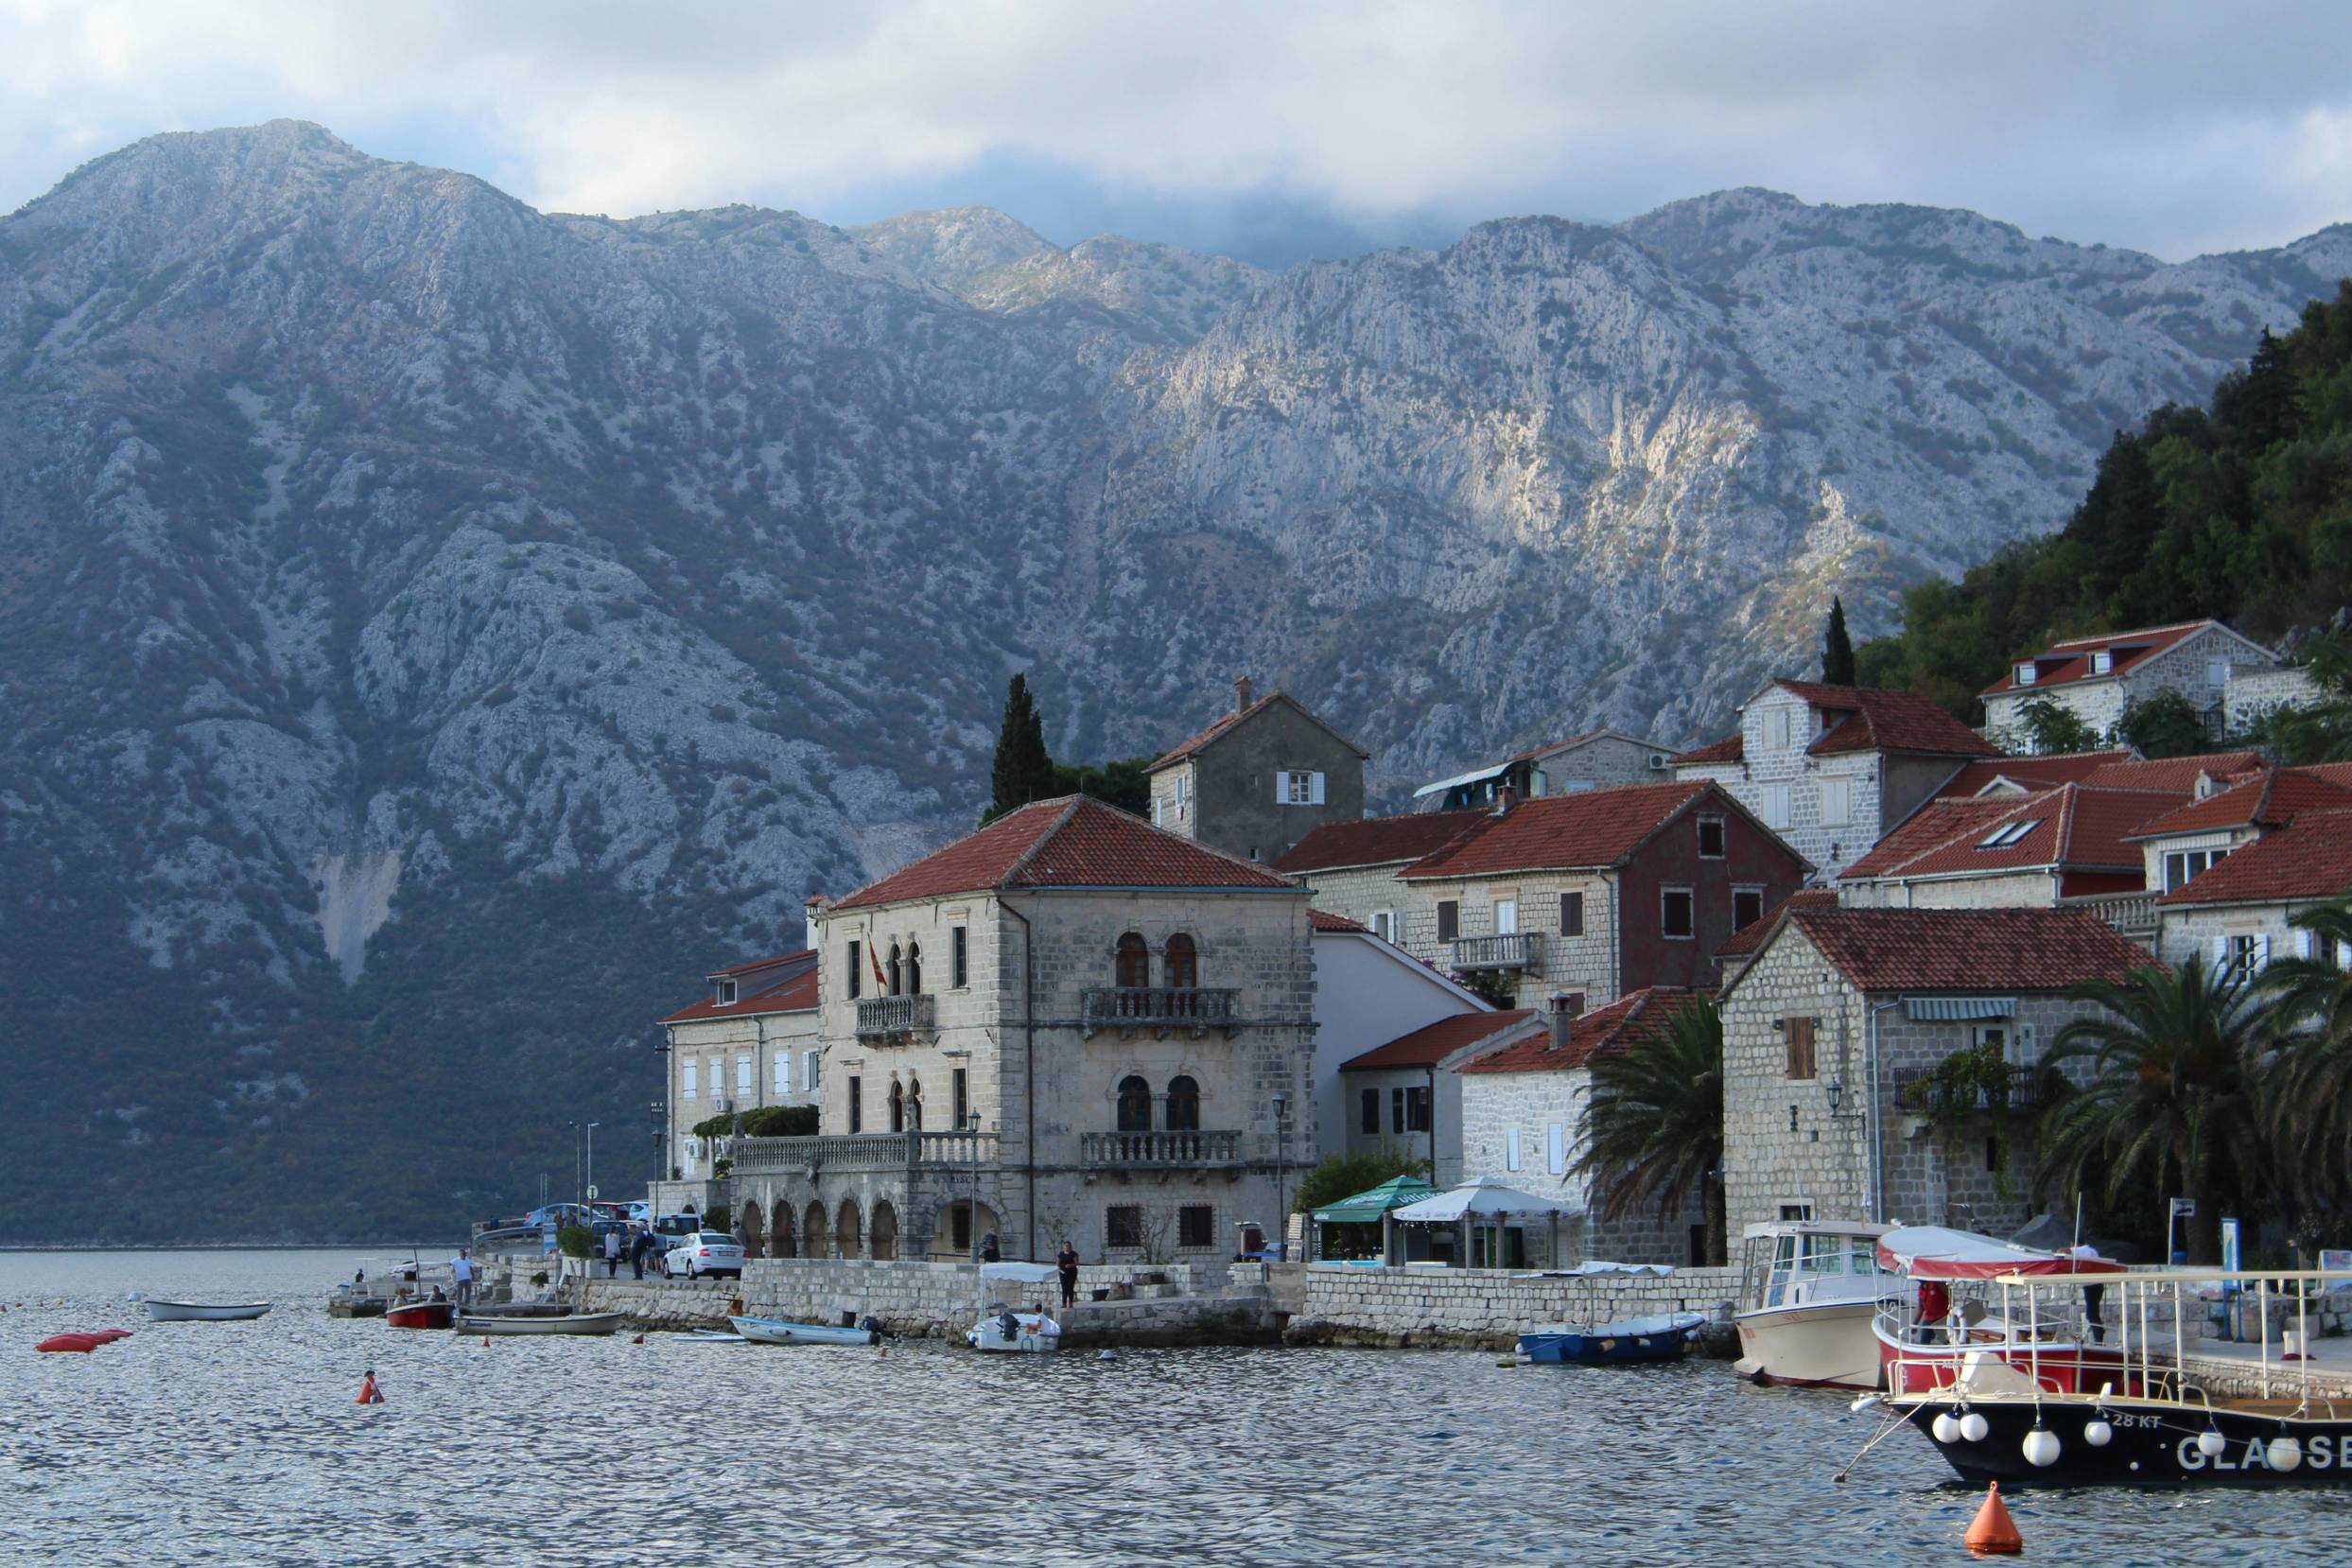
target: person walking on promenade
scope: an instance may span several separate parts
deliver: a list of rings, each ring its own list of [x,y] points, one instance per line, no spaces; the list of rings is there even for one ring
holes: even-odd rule
[[[1056,1259],[1060,1286],[1062,1306],[1074,1306],[1079,1269],[1079,1257],[1072,1244],[1066,1238]]]
[[[473,1285],[473,1264],[467,1248],[462,1247],[451,1263],[456,1301],[462,1307],[471,1304]]]
[[[984,1234],[982,1240],[980,1250],[981,1260],[984,1263],[993,1263],[1001,1261],[1001,1248],[997,1232],[989,1231]]]
[[[631,1228],[633,1240],[629,1249],[635,1280],[643,1281],[645,1260],[651,1245],[651,1233],[633,1223]]]
[[[606,1229],[602,1241],[602,1249],[608,1271],[608,1279],[617,1278],[621,1250],[621,1240],[618,1228]]]

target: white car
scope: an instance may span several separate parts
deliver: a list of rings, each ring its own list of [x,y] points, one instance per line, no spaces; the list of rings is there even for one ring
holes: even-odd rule
[[[674,1238],[663,1260],[666,1276],[693,1279],[706,1275],[741,1278],[746,1251],[734,1235],[723,1232],[698,1231]]]

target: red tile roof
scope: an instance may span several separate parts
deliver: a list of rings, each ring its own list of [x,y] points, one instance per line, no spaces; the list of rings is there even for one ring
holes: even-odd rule
[[[2002,678],[1982,689],[1980,695],[1986,696],[2017,690],[2039,690],[2049,687],[2114,677],[2205,628],[2221,626],[2217,620],[2205,619],[2174,625],[2066,639],[2028,656],[2012,660]],[[2113,669],[2107,673],[2094,675],[2090,669],[2090,653],[2103,648],[2113,651]],[[2015,680],[2016,666],[2030,660],[2037,666],[2036,678],[2030,687],[2019,687]]]
[[[1731,798],[1711,783],[1688,782],[1596,790],[1524,801],[1501,816],[1483,812],[1483,822],[1398,874],[1404,879],[1450,878],[1524,870],[1613,866],[1704,794],[1732,807]]]
[[[1346,933],[1368,933],[1368,928],[1354,920],[1312,907],[1309,911],[1309,922],[1311,931],[1324,932]]]
[[[1799,930],[1859,989],[1874,992],[1932,990],[2062,992],[2086,980],[2123,980],[2132,970],[2154,966],[2152,955],[2091,915],[2075,910],[2041,909],[1958,910],[1883,909],[1791,910],[1786,924]],[[1752,966],[1730,984],[1734,989],[1755,971]]]
[[[1596,1056],[1620,1054],[1637,1042],[1658,1037],[1680,1012],[1699,998],[1700,992],[1676,987],[1651,987],[1636,991],[1572,1020],[1564,1041],[1555,1048],[1548,1027],[1529,1039],[1463,1064],[1457,1071],[1466,1074],[1568,1071],[1585,1067]]]
[[[1674,766],[1732,763],[1744,760],[1744,733],[1736,731],[1730,735],[1670,758],[1670,764]]]
[[[1743,956],[1759,949],[1774,928],[1783,913],[1796,908],[1837,908],[1839,899],[1834,889],[1807,888],[1796,891],[1755,921],[1734,932],[1717,950],[1716,958]]]
[[[2093,774],[2107,765],[2135,760],[2129,750],[2119,749],[2087,753],[1985,758],[1969,763],[1936,792],[1935,799],[1972,798],[2003,778],[2026,789],[2049,788],[2065,783],[2088,781]]]
[[[1343,1063],[1340,1071],[1352,1071],[1436,1066],[1461,1049],[1487,1041],[1503,1039],[1521,1032],[1535,1016],[1531,1011],[1520,1010],[1469,1012],[1442,1019],[1366,1052]]]
[[[2162,896],[2157,902],[2167,906],[2217,905],[2329,899],[2352,890],[2352,810],[2304,811],[2290,823],[2233,851],[2175,891]]]
[[[2132,836],[2140,839],[2247,827],[2267,827],[2287,823],[2303,811],[2352,809],[2352,789],[2296,771],[2268,770],[2142,824]]]
[[[1830,725],[1806,748],[1810,755],[1825,755],[1860,751],[1890,751],[1971,757],[2000,756],[2000,750],[1931,700],[1917,693],[1781,680],[1775,684],[1824,712],[1847,715],[1842,721]]]
[[[1844,871],[1839,880],[1989,874],[2047,866],[2083,871],[2140,872],[2145,857],[2125,840],[2136,828],[2186,803],[2180,793],[2105,789],[2071,783],[2047,791],[1963,801],[1932,801]],[[1985,841],[2005,828],[2025,830],[2011,843],[1989,846]]]
[[[1221,888],[1300,892],[1297,884],[1264,868],[1162,830],[1139,818],[1087,796],[1077,795],[1033,803],[1010,812],[972,833],[855,892],[831,906],[835,911],[984,891],[1094,887]]]
[[[2260,770],[2267,765],[2261,754],[2251,749],[2155,759],[2130,759],[2111,763],[2093,772],[2082,781],[2096,785],[2192,793],[2201,773],[2218,780],[2244,775]]]
[[[736,1002],[723,1004],[708,997],[660,1020],[664,1024],[810,1011],[818,1005],[819,972],[812,964],[784,980],[764,985],[756,983],[740,986]],[[779,960],[771,960],[744,968],[756,969],[769,967]],[[714,976],[740,974],[741,970],[720,970]],[[812,952],[787,956],[813,959]]]
[[[1145,770],[1149,774],[1196,754],[1244,722],[1279,702],[1286,704],[1363,758],[1369,758],[1369,753],[1333,728],[1304,706],[1277,688],[1243,708],[1228,711],[1203,728],[1153,760]]]
[[[1478,809],[1448,811],[1423,812],[1324,825],[1314,829],[1270,863],[1280,872],[1294,873],[1403,862],[1422,859],[1488,819],[1489,813]]]

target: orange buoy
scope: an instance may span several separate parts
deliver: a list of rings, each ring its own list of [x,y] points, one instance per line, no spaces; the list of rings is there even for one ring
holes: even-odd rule
[[[490,1335],[484,1334],[481,1344],[483,1348],[489,1348],[490,1344]]]
[[[377,1385],[372,1368],[366,1373],[361,1386],[354,1402],[360,1404],[385,1403],[385,1398]]]
[[[2019,1553],[2022,1549],[2021,1535],[2001,1499],[1996,1481],[1990,1484],[1987,1495],[1966,1532],[1963,1544],[1972,1551],[1989,1553]]]
[[[633,1339],[633,1344],[639,1345],[643,1345],[646,1341],[644,1333],[639,1333]]]

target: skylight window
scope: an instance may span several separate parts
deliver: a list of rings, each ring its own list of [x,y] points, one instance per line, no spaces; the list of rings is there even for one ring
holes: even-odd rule
[[[1978,849],[1992,849],[2009,847],[2020,842],[2039,825],[2039,818],[2003,824],[1978,843]]]

